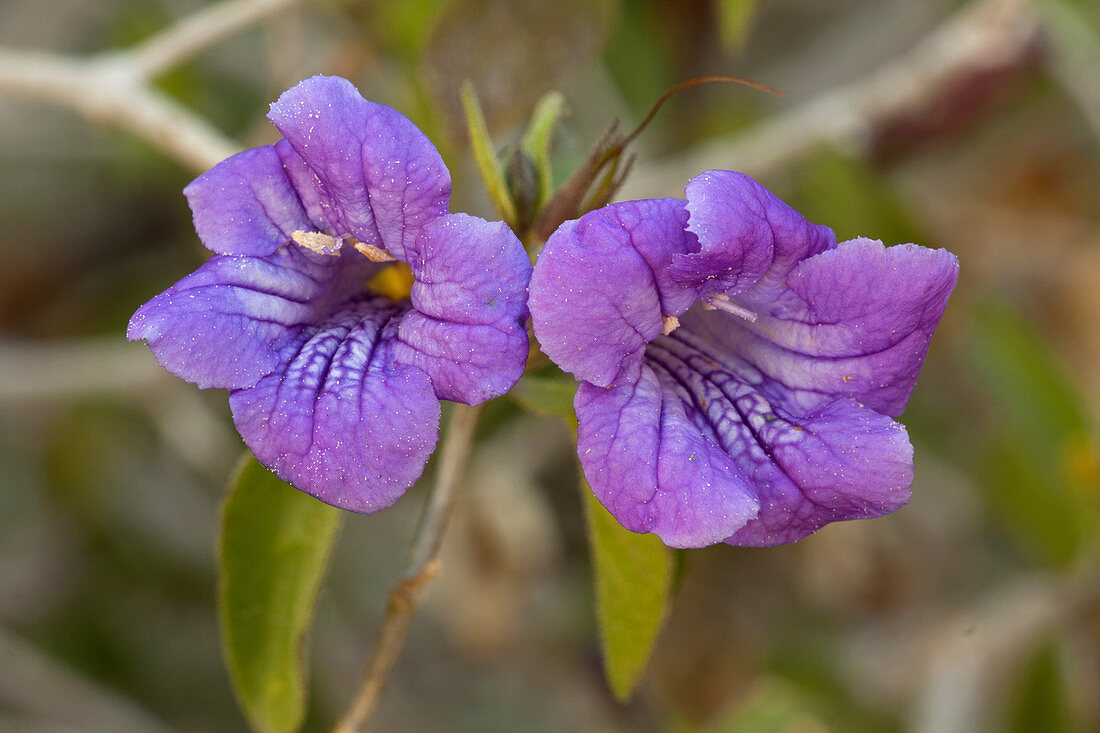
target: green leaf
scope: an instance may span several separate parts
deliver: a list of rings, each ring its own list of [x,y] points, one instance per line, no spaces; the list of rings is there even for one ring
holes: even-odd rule
[[[606,676],[613,694],[622,702],[628,699],[638,683],[651,655],[661,625],[665,617],[680,568],[676,554],[654,535],[634,533],[624,528],[598,501],[582,476],[581,487],[584,497],[587,531],[595,583],[596,609]],[[509,395],[528,410],[563,418],[575,433],[577,425],[572,400],[578,385],[570,376],[560,373],[553,376],[541,374],[524,376]]]
[[[257,731],[279,733],[298,729],[305,713],[306,635],[340,522],[341,512],[287,485],[249,455],[245,456],[230,484],[223,506],[219,548],[219,607],[223,645],[229,669],[239,701],[252,727]]]
[[[1020,313],[1005,301],[991,300],[976,307],[972,334],[974,354],[987,390],[999,400],[1009,419],[1018,425],[1035,428],[1035,439],[1061,440],[1071,435],[1087,431],[1090,420],[1085,397],[1042,334],[1025,320]]]
[[[722,42],[727,49],[738,49],[742,47],[749,30],[756,6],[756,0],[717,0],[716,5]]]
[[[507,224],[514,227],[518,217],[516,206],[510,195],[489,134],[483,112],[472,83],[468,81],[462,87],[461,96],[472,150],[478,168],[490,198]]]
[[[575,416],[573,402],[578,383],[572,377],[559,373],[555,376],[530,374],[523,376],[508,395],[522,407],[532,412],[563,418],[575,429]]]
[[[619,5],[614,32],[604,47],[604,60],[619,93],[636,114],[644,116],[656,100],[670,87],[681,80],[677,75],[678,61],[676,44],[660,5],[656,3],[624,2]]]
[[[550,149],[553,132],[565,109],[565,98],[560,92],[554,91],[546,94],[538,102],[532,114],[531,119],[520,144],[534,162],[538,176],[539,188],[537,206],[541,207],[550,197],[553,191],[553,178],[550,159]]]
[[[633,533],[622,527],[597,500],[586,483],[582,480],[591,555],[595,578],[597,616],[606,675],[613,694],[622,702],[629,698],[645,670],[670,601],[673,578],[673,552],[654,535]]]

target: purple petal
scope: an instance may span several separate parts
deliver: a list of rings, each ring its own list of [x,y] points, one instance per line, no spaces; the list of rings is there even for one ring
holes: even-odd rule
[[[217,254],[261,257],[272,254],[279,247],[287,243],[293,231],[315,229],[302,205],[279,156],[271,145],[242,152],[223,161],[194,180],[184,191],[193,212],[195,229],[204,246]]]
[[[638,375],[608,390],[583,382],[574,401],[578,419],[578,454],[587,479],[596,497],[625,528],[638,532],[653,532],[671,547],[701,547],[725,540],[755,516],[760,507],[748,478],[725,452],[705,424],[701,425],[692,407],[671,391],[649,366],[640,366]]]
[[[783,282],[788,272],[804,258],[835,247],[836,239],[831,229],[808,222],[797,212],[750,177],[734,171],[712,170],[693,178],[685,188],[690,216],[688,227],[698,238],[698,246],[693,252],[674,256],[671,271],[676,280],[699,288],[701,294],[709,291],[742,296],[745,300],[760,303],[771,302],[784,287]]]
[[[746,546],[770,546],[798,540],[831,522],[878,517],[896,510],[908,502],[913,474],[913,450],[904,426],[851,400],[838,400],[815,413],[796,419],[779,418],[759,428],[759,444],[770,453],[772,462],[762,467],[756,483],[762,509],[759,515],[726,541],[731,544]]]
[[[671,336],[658,338],[647,349],[646,364],[658,374],[667,399],[679,399],[699,431],[712,437],[751,483],[753,495],[759,500],[760,514],[727,540],[737,545],[769,545],[794,541],[833,521],[879,516],[899,508],[907,501],[912,477],[912,450],[903,426],[847,397],[829,402],[812,411],[802,411],[787,399],[786,387],[734,355],[721,356],[701,346],[687,324]]]
[[[258,459],[285,481],[327,503],[356,512],[370,513],[392,505],[420,475],[437,441],[440,407],[428,376],[418,368],[397,363],[393,354],[397,330],[407,307],[397,307],[385,298],[357,295],[318,324],[298,326],[280,348],[277,368],[250,388],[232,392],[229,402],[237,429]]]
[[[692,234],[684,230],[688,219],[683,200],[665,199],[628,202],[605,207],[561,226],[549,239],[535,266],[530,289],[530,305],[534,330],[544,352],[558,365],[581,379],[603,387],[613,384],[618,374],[636,373],[644,344],[662,332],[663,317],[683,314],[698,295],[694,289],[677,284],[668,273],[669,259],[696,246]]]
[[[273,346],[286,335],[288,328],[310,320],[315,312],[311,301],[322,291],[329,275],[323,264],[314,262],[295,248],[263,258],[215,256],[171,287],[142,306],[131,319],[126,333],[129,340],[145,339],[159,362],[172,373],[203,388],[210,387],[236,388],[249,386],[274,369],[278,359]]]
[[[351,292],[362,289],[362,283],[378,267],[353,251],[340,258],[314,254],[292,245],[265,257],[216,256],[141,307],[132,317],[127,330],[128,340],[145,339],[159,362],[172,373],[203,388],[214,387],[234,389],[252,386],[261,377],[276,368],[279,344],[287,338],[289,328],[315,321]]]
[[[684,320],[686,332],[707,340],[715,354],[736,354],[784,386],[788,393],[784,399],[810,410],[839,397],[852,397],[875,410],[894,417],[902,412],[912,390],[933,332],[944,312],[959,271],[956,257],[945,250],[932,250],[912,245],[886,246],[866,239],[844,242],[834,249],[803,261],[786,277],[789,290],[782,299],[783,306],[751,323],[726,314],[692,311]]]
[[[364,100],[349,81],[338,77],[313,76],[286,91],[272,107],[268,117],[312,172],[310,176],[281,150],[283,159],[304,201],[311,199],[317,202],[310,215],[321,216],[317,208],[324,207],[324,218],[333,236],[353,235],[361,241],[388,249],[396,258],[407,261],[422,225],[447,213],[451,188],[449,173],[434,146],[415,125],[394,109]]]
[[[430,375],[438,397],[474,405],[507,392],[521,376],[526,363],[529,345],[525,324],[527,316],[526,294],[532,266],[520,242],[504,223],[487,221],[456,213],[439,219],[424,227],[415,248],[417,254],[409,261],[415,280],[410,296],[414,309],[402,320],[396,354],[398,361],[419,367]]]

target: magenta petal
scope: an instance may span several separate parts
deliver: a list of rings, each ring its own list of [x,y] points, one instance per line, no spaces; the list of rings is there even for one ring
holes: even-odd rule
[[[396,354],[399,361],[417,366],[430,375],[438,397],[473,405],[507,392],[521,376],[526,363],[529,345],[525,324],[527,316],[526,292],[532,266],[519,240],[503,222],[490,222],[462,214],[451,214],[424,227],[416,244],[416,254],[409,263],[415,279],[410,298],[414,308],[402,322]]]
[[[418,479],[437,441],[440,407],[428,376],[418,368],[397,363],[392,356],[396,333],[407,308],[394,307],[387,299],[360,296],[348,301],[320,324],[298,327],[280,349],[278,367],[252,387],[233,392],[229,401],[238,430],[257,458],[285,481],[327,503],[356,512],[370,513],[391,505]]]
[[[667,271],[670,258],[695,246],[692,233],[684,231],[688,216],[683,202],[672,198],[631,202],[609,206],[562,225],[548,240],[532,276],[530,302],[534,332],[546,354],[558,365],[581,380],[605,387],[614,383],[618,374],[635,373],[645,343],[661,333],[664,317],[684,313],[697,296],[697,292],[674,281]]]
[[[271,145],[242,152],[225,160],[201,175],[183,190],[193,211],[195,228],[203,245],[217,254],[261,257],[272,254],[279,247],[288,242],[293,231],[315,229],[302,205],[279,156]]]
[[[578,453],[586,478],[598,499],[623,526],[635,532],[652,532],[672,547],[700,547],[720,542],[744,526],[760,509],[750,482],[708,431],[699,427],[690,408],[664,387],[650,367],[641,366],[638,376],[608,390],[588,383],[580,384],[575,401],[578,423]]]
[[[364,100],[350,82],[338,77],[314,76],[287,90],[272,106],[268,116],[309,169],[308,173],[284,151],[280,151],[304,201],[314,200],[310,214],[323,218],[333,236],[351,235],[364,242],[385,248],[398,258],[406,262],[422,226],[447,212],[451,190],[450,175],[435,147],[414,124],[394,109]]]

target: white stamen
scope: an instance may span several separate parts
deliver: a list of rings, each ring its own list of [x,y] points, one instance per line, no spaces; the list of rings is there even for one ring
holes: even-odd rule
[[[291,233],[291,238],[294,242],[307,249],[320,254],[333,256],[338,255],[343,242],[339,239],[320,232],[308,232],[299,230]]]
[[[721,310],[743,318],[752,323],[758,319],[758,315],[754,312],[730,299],[727,295],[715,293],[707,296],[703,300],[702,307],[706,310]]]
[[[666,336],[670,334],[680,326],[680,323],[677,317],[670,315],[663,317],[662,328],[662,334]]]
[[[355,249],[361,253],[370,260],[377,263],[396,261],[396,258],[383,248],[353,240]]]

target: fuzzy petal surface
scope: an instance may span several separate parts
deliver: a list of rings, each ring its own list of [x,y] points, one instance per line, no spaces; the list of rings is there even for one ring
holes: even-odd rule
[[[291,246],[264,257],[216,256],[141,307],[132,317],[127,330],[128,340],[145,339],[161,365],[172,373],[203,388],[216,387],[233,389],[250,386],[277,367],[279,344],[287,338],[289,329],[312,322],[342,287],[341,258],[316,255]],[[357,263],[347,269],[351,280],[358,279],[357,271],[366,271]]]
[[[794,541],[833,521],[879,516],[901,507],[908,500],[913,473],[912,450],[905,429],[891,418],[902,413],[958,275],[957,258],[945,251],[859,239],[838,244],[831,230],[811,223],[746,175],[713,170],[690,181],[681,209],[664,199],[617,205],[637,218],[622,218],[613,205],[565,225],[550,241],[532,276],[531,310],[536,334],[550,358],[584,382],[577,392],[578,450],[587,479],[601,502],[630,530],[655,533],[671,546],[698,546],[719,541],[760,546]]]
[[[391,505],[418,479],[437,441],[440,407],[428,375],[418,368],[398,363],[394,358],[397,330],[409,306],[395,306],[387,299],[366,295],[352,297],[319,323],[297,326],[281,344],[275,369],[250,388],[233,391],[229,402],[238,431],[258,459],[285,481],[333,506],[368,514]]]
[[[850,398],[833,399],[808,412],[790,405],[786,386],[753,367],[751,363],[735,355],[722,354],[686,326],[669,336],[659,338],[647,347],[646,362],[660,377],[666,400],[677,400],[701,433],[711,436],[746,478],[760,507],[758,515],[731,536],[730,543],[746,545],[770,545],[794,541],[833,521],[872,517],[893,511],[907,502],[912,475],[912,450],[903,426]],[[722,319],[723,313],[702,313],[699,318]]]
[[[744,294],[746,299],[761,303],[771,302],[783,288],[786,274],[804,258],[830,249],[836,245],[836,237],[830,228],[808,222],[796,211],[753,179],[739,172],[712,170],[692,179],[685,189],[690,220],[687,228],[697,236],[698,246],[695,251],[674,257],[670,272],[681,283],[694,285],[702,291],[718,292],[730,295]]]
[[[438,397],[473,405],[506,393],[522,375],[527,359],[529,343],[525,325],[527,317],[527,291],[531,270],[530,261],[520,241],[503,222],[490,222],[463,214],[451,214],[424,226],[409,264],[415,279],[411,293],[412,311],[402,320],[396,354],[399,361],[419,367],[430,375]]]
[[[265,146],[242,152],[227,159],[201,175],[183,190],[193,212],[195,229],[204,246],[217,254],[263,257],[271,254],[290,240],[291,233],[297,230],[316,230],[307,213],[280,157],[273,146]]]
[[[323,223],[332,236],[352,235],[362,242],[385,248],[400,260],[408,261],[422,226],[447,213],[451,188],[450,175],[435,147],[413,123],[391,107],[366,101],[349,81],[338,77],[314,76],[287,90],[272,106],[268,118],[284,136],[286,143],[278,151],[313,220]]]
[[[931,338],[943,314],[958,274],[958,259],[949,252],[908,245],[885,247],[879,242],[863,239],[850,241],[798,263],[787,275],[785,291],[768,314],[751,323],[721,314],[693,312],[683,320],[687,331],[707,338],[716,354],[736,354],[787,389],[782,401],[795,409],[813,409],[840,397],[851,397],[888,416],[900,416],[912,391]]]
[[[668,269],[671,258],[697,247],[692,234],[686,230],[687,212],[683,200],[661,199],[628,202],[605,207],[562,225],[547,241],[532,275],[529,300],[534,331],[546,355],[578,379],[606,388],[614,383],[619,375],[636,374],[645,344],[661,333],[664,316],[677,316],[685,312],[698,295],[697,290],[674,281]]]
[[[636,378],[607,389],[583,382],[574,400],[578,419],[578,452],[587,480],[598,499],[623,526],[635,532],[653,532],[671,547],[701,547],[720,542],[741,529],[758,512],[759,506],[750,481],[718,443],[712,431],[700,429],[689,406],[667,390],[650,366],[642,365]]]

